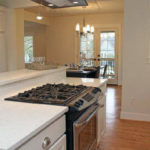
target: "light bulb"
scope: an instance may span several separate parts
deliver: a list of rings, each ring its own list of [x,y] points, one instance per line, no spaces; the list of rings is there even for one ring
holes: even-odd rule
[[[80,30],[80,24],[76,24],[76,31],[79,32]]]
[[[86,33],[87,33],[87,28],[85,27],[83,27],[83,32]]]
[[[39,13],[36,17],[37,20],[42,20],[43,18]]]
[[[75,1],[72,3],[77,4],[80,2]]]
[[[55,5],[51,3],[47,5],[51,7]]]
[[[87,32],[90,32],[90,25],[89,24],[86,26]]]
[[[95,30],[93,25],[92,27],[91,25],[91,33],[94,33],[94,29]]]

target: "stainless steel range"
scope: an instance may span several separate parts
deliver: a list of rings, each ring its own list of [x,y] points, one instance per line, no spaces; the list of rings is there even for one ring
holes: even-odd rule
[[[67,132],[66,130],[67,138],[67,150],[93,150],[96,148],[97,140],[97,111],[101,106],[98,105],[97,100],[99,96],[103,94],[99,88],[89,87],[88,87],[81,85],[76,86],[72,85],[64,84],[47,84],[40,87],[34,88],[28,91],[26,91],[15,96],[7,98],[5,100],[21,102],[33,103],[46,104],[58,105],[67,106],[69,107],[69,110],[66,115],[66,126]]]

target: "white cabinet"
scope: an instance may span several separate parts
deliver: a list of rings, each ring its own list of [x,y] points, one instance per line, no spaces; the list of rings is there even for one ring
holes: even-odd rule
[[[52,150],[66,150],[66,137],[64,136],[62,135],[64,135],[66,128],[65,120],[65,116],[61,117],[61,118],[57,120],[46,128],[42,130],[39,134],[35,135],[32,139],[30,139],[23,145],[19,148],[16,150],[49,150],[47,149]],[[62,142],[63,144],[62,149],[60,145]],[[62,136],[64,137],[62,138],[61,138]],[[44,143],[44,147],[43,145]],[[61,140],[58,140],[59,139]]]
[[[49,150],[66,150],[66,135],[65,135],[59,139]]]
[[[100,141],[104,134],[106,126],[106,98],[105,94],[106,90],[106,85],[102,85],[104,86],[100,87],[102,91],[104,94],[104,96],[99,98],[99,99],[98,103],[102,106],[101,107],[98,111],[98,143],[99,145]]]

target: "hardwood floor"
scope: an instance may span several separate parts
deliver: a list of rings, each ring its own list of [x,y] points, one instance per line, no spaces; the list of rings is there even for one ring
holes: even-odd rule
[[[120,115],[121,103],[121,87],[117,86],[110,86],[107,88],[106,109],[106,131],[104,137],[101,142],[100,145],[100,149],[98,150],[150,150],[150,123],[146,122],[131,121],[127,120],[123,120],[119,119]]]

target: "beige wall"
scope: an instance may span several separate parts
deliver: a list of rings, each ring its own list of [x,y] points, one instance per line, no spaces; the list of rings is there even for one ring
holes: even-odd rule
[[[5,18],[6,14],[6,10],[5,8],[0,6],[0,72],[6,71],[7,69],[7,63],[6,58],[7,60],[6,55],[7,55],[6,48],[6,31],[5,27],[6,23],[5,20],[6,16]]]
[[[33,41],[34,53],[34,57],[46,57],[46,25],[40,25],[34,24],[30,26],[30,25],[25,26],[25,28],[24,32],[25,36],[32,35],[33,37]]]
[[[24,68],[24,44],[22,38],[24,35],[24,13],[23,9],[7,9],[6,28],[6,34],[7,56],[8,66],[8,70],[13,70],[20,69]]]
[[[79,51],[79,40],[79,36],[78,38],[75,31],[75,27],[76,23],[78,23],[82,24],[83,17],[87,18],[86,19],[86,23],[93,24],[96,28],[95,37],[95,41],[98,40],[97,36],[99,36],[100,30],[108,29],[109,30],[113,29],[118,30],[118,36],[120,40],[119,42],[118,51],[119,67],[118,65],[119,71],[119,84],[121,84],[121,78],[122,58],[121,60],[122,54],[122,46],[123,26],[123,13],[117,13],[113,14],[96,14],[88,15],[82,16],[84,15],[70,16],[66,16],[54,17],[53,20],[53,24],[48,33],[47,38],[49,41],[47,47],[47,57],[49,61],[51,61],[55,62],[59,64],[64,64],[77,63]],[[98,41],[96,42],[95,43],[95,54],[96,56],[99,52],[99,47],[98,45],[99,41]]]
[[[43,19],[41,20],[37,20],[36,18],[37,14],[26,11],[24,11],[24,20],[27,21],[36,23],[50,26],[52,24],[52,20],[54,20],[50,17],[46,18],[48,17],[43,17]]]
[[[7,65],[7,69],[3,70],[4,71],[8,71],[13,70],[22,69],[25,67],[24,62],[24,21],[29,21],[36,22],[40,24],[44,24],[48,26],[50,26],[51,22],[51,20],[49,17],[48,20],[45,16],[44,19],[41,21],[37,21],[36,18],[36,14],[29,13],[25,11],[23,10],[25,9],[17,9],[7,8],[6,15],[6,36],[5,40],[6,44],[6,50],[7,56],[6,60]],[[42,49],[39,53],[37,49],[36,54],[38,57],[39,55],[43,55],[43,50],[45,54],[46,49],[43,44],[39,49]],[[41,40],[37,38],[39,37],[36,38],[39,40]],[[4,66],[3,64],[2,66]]]
[[[50,43],[50,37],[52,29],[53,19],[52,17],[44,17],[42,21],[41,19],[40,21],[36,19],[36,15],[38,15],[27,11],[24,11],[24,20],[29,22],[33,22],[37,24],[39,24],[35,27],[31,27],[25,28],[25,34],[34,34],[34,56],[37,57],[41,56],[46,58],[47,61],[47,51],[49,50],[49,46],[48,46]]]
[[[149,49],[150,33],[150,21],[149,23],[150,15],[150,5],[149,0],[125,0],[125,22],[124,41],[123,62],[123,88],[122,95],[123,93],[122,105],[121,118],[128,119],[139,120],[150,121],[150,64],[148,63],[146,57],[147,59]]]

